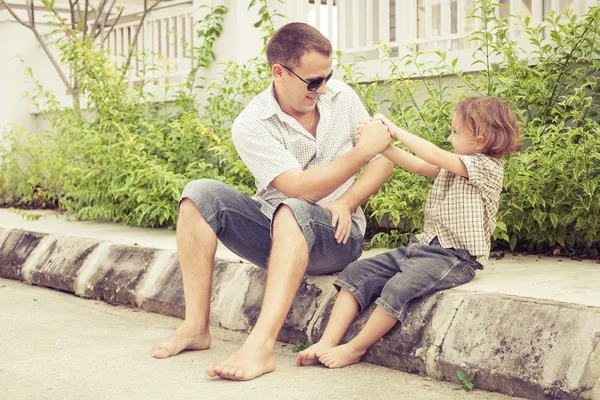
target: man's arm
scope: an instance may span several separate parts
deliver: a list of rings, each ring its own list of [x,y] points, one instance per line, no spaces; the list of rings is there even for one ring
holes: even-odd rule
[[[297,168],[291,169],[281,174],[272,181],[271,185],[290,198],[297,198],[311,203],[315,203],[332,193],[357,172],[375,156],[387,148],[392,143],[387,127],[379,121],[372,121],[368,130],[364,129],[360,143],[350,151],[330,163],[317,167],[304,170]]]
[[[347,191],[336,200],[345,202],[353,212],[381,187],[391,175],[393,169],[393,165],[391,161],[384,157],[380,157],[366,165],[360,176]]]
[[[336,228],[335,239],[340,244],[346,244],[352,230],[352,226],[353,222],[352,217],[354,210],[367,200],[372,194],[376,192],[389,177],[393,169],[393,165],[389,160],[384,157],[381,157],[369,163],[364,169],[360,177],[336,200],[322,206],[331,213],[332,219],[332,226]]]

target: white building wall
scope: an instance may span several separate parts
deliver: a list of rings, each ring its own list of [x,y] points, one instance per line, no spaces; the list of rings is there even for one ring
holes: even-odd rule
[[[28,131],[36,130],[39,124],[39,112],[29,99],[25,98],[25,92],[32,89],[33,85],[25,70],[26,66],[31,67],[35,78],[47,89],[54,93],[62,104],[71,106],[72,100],[58,74],[32,32],[15,21],[8,11],[0,10],[0,130],[12,122],[22,125]],[[240,63],[260,55],[263,47],[262,32],[252,26],[258,19],[258,7],[248,10],[249,0],[222,0],[218,3],[228,8],[223,25],[223,34],[215,44],[215,52],[217,59],[209,71],[200,71],[208,79],[219,79],[218,74],[223,68],[219,63],[231,60]],[[194,0],[193,6],[197,21],[208,13],[205,8],[198,8],[202,5],[213,5],[213,0]],[[205,93],[199,92],[198,96],[199,104],[203,103]],[[49,32],[52,27],[39,25],[40,30]],[[19,16],[26,21],[28,16],[24,13]],[[38,21],[43,20],[42,15],[36,16]],[[23,57],[24,65],[19,61],[18,57]]]

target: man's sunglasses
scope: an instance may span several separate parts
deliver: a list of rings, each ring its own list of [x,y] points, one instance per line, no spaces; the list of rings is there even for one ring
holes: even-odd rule
[[[319,77],[308,81],[304,79],[298,75],[290,68],[282,64],[279,64],[293,74],[299,79],[303,82],[307,84],[307,90],[310,91],[314,91],[318,89],[323,83],[328,81],[332,76],[333,74],[333,70],[331,71],[327,77]]]

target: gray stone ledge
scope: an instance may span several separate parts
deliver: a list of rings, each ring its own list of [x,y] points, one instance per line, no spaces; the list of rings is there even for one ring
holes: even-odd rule
[[[489,293],[464,290],[443,291],[413,302],[408,310],[405,322],[396,326],[366,353],[362,361],[458,383],[457,370],[478,373],[474,384],[479,388],[534,399],[581,399],[600,400],[600,308]],[[19,230],[0,229],[0,276],[74,293],[81,296],[183,318],[185,312],[181,273],[176,253],[166,250],[158,250],[58,235],[48,235]],[[211,325],[248,333],[259,315],[266,280],[266,271],[250,264],[216,259],[211,297]],[[332,309],[336,292],[332,285],[334,276],[305,277],[278,339],[290,343],[310,340],[314,342],[321,337]],[[375,306],[370,306],[351,326],[343,341],[350,340],[364,325]]]

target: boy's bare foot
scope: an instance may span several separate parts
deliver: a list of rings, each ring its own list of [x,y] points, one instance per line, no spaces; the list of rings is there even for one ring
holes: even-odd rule
[[[257,343],[249,337],[240,350],[223,362],[209,366],[205,369],[205,373],[210,377],[214,377],[218,376],[225,379],[236,380],[252,380],[264,374],[271,372],[275,369],[275,365],[274,348],[265,344]]]
[[[323,353],[318,353],[316,354],[320,362],[329,368],[341,368],[359,362],[362,356],[365,354],[366,350],[358,350],[348,344],[343,344],[330,349]]]
[[[296,359],[296,364],[299,366],[305,366],[312,365],[320,363],[318,357],[316,354],[317,353],[321,354],[334,347],[334,346],[324,342],[319,341],[299,353]]]
[[[211,338],[210,333],[208,330],[204,333],[198,333],[191,330],[182,325],[171,336],[152,346],[150,355],[154,358],[161,359],[176,355],[185,350],[204,350],[209,348],[211,343]]]

